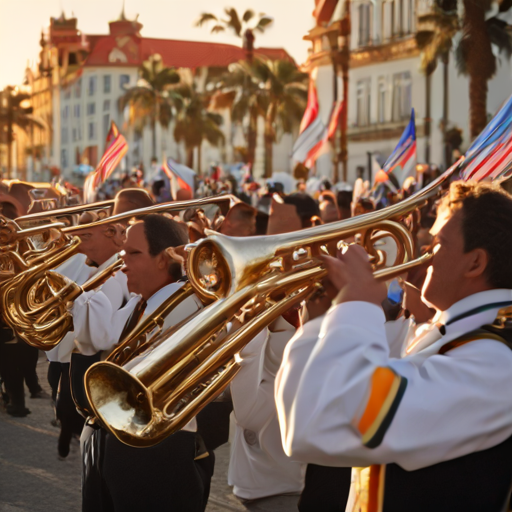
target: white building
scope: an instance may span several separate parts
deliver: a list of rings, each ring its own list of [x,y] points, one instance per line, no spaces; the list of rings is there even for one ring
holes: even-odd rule
[[[160,160],[165,156],[185,162],[185,149],[174,140],[172,122],[167,130],[156,124],[157,153],[153,156],[152,132],[148,125],[140,135],[127,122],[127,112],[120,112],[118,105],[119,99],[129,87],[137,83],[140,65],[152,55],[160,55],[165,66],[191,73],[200,91],[209,70],[218,73],[227,69],[228,65],[246,58],[242,47],[224,44],[147,38],[140,35],[142,24],[135,20],[127,20],[123,12],[120,19],[109,23],[109,35],[84,35],[77,27],[77,18],[52,18],[48,35],[42,42],[42,55],[49,55],[50,63],[44,73],[50,74],[52,83],[52,131],[50,165],[59,167],[66,178],[73,179],[72,171],[78,164],[87,162],[94,167],[102,156],[111,121],[115,122],[129,143],[129,151],[122,165],[128,170],[142,162],[148,170],[152,156]],[[240,130],[231,125],[229,113],[226,109],[223,113],[224,122],[222,127],[227,143],[219,149],[203,142],[200,161],[195,153],[195,167],[201,162],[201,171],[206,171],[211,163],[233,163],[234,146],[242,143]],[[275,171],[290,171],[291,136],[284,136],[275,146],[273,160]],[[256,48],[255,55],[271,58],[291,59],[285,50],[277,48]],[[255,168],[263,169],[262,139],[256,154]]]
[[[443,115],[443,72],[440,64],[431,77],[431,116],[430,158],[425,135],[427,87],[427,80],[420,70],[420,53],[415,42],[415,34],[418,28],[418,17],[430,10],[434,0],[351,0],[351,23],[348,110],[348,182],[354,182],[359,167],[368,176],[369,161],[368,152],[373,153],[382,165],[395,147],[410,118],[411,109],[415,108],[416,120],[418,163],[429,161],[443,167],[444,161],[443,137],[440,126]],[[327,122],[333,99],[333,42],[341,47],[340,27],[346,0],[316,0],[315,16],[317,25],[305,38],[312,40],[313,48],[303,68],[317,74],[316,80],[322,119]],[[469,146],[469,87],[467,77],[459,76],[452,55],[449,68],[449,126],[455,126],[463,130],[463,151]],[[487,107],[490,114],[494,114],[510,94],[512,83],[510,63],[503,56],[496,75],[490,82]],[[317,163],[318,175],[332,176],[333,154],[322,156]],[[338,77],[338,90],[342,91],[341,79]]]

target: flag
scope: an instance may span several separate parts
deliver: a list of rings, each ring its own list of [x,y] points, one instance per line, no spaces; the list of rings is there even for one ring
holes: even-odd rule
[[[334,103],[330,113],[329,122],[324,132],[324,136],[308,153],[305,163],[306,167],[311,168],[319,157],[329,151],[329,141],[334,139],[342,114],[344,106],[343,100],[339,100]]]
[[[96,169],[88,175],[84,183],[84,199],[86,203],[93,202],[97,188],[113,173],[119,163],[128,151],[128,145],[126,140],[122,134],[120,134],[116,124],[112,121],[110,130],[107,136],[106,141],[105,151]]]
[[[170,179],[172,197],[176,200],[177,199],[179,190],[186,190],[193,195],[193,175],[196,175],[192,170],[187,167],[179,165],[171,159],[168,159],[163,162],[162,168],[166,175]],[[192,183],[190,183],[191,179]]]
[[[314,78],[313,75],[310,79],[307,105],[300,126],[300,134],[293,147],[291,156],[293,160],[303,163],[308,157],[308,153],[324,138],[327,128],[321,120],[319,114],[319,108],[318,97]]]
[[[415,175],[416,163],[416,145],[415,116],[414,109],[412,109],[410,121],[403,133],[395,149],[383,166],[383,170],[388,174],[393,171],[401,186],[407,177]]]
[[[511,175],[512,169],[512,95],[472,144],[466,153],[465,159],[461,173],[461,178],[465,181],[472,179],[480,181],[486,179],[493,180]]]

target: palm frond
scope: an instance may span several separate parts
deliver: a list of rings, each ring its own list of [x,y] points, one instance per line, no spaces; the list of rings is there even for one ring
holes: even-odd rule
[[[254,29],[262,33],[274,22],[273,18],[272,18],[268,16],[263,16],[258,22],[258,23]]]
[[[242,19],[245,23],[249,22],[255,15],[254,11],[251,9],[247,9],[244,13]]]
[[[214,15],[210,13],[208,13],[202,12],[198,20],[196,21],[195,26],[200,27],[204,24],[210,22],[208,21],[213,21],[217,22],[218,18]]]
[[[225,8],[225,12],[229,19],[225,22],[228,27],[231,28],[238,37],[242,37],[242,24],[235,8]]]
[[[225,31],[225,27],[222,25],[218,24],[214,26],[213,26],[211,30],[211,33],[217,33]]]
[[[495,17],[492,17],[486,21],[486,25],[491,43],[497,47],[499,51],[505,54],[508,60],[512,55],[512,36],[510,32],[510,26],[504,21]]]

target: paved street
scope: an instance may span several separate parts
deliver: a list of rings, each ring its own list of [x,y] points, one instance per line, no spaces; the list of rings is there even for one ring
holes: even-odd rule
[[[0,407],[0,512],[80,512],[80,459],[78,443],[74,444],[67,460],[61,461],[57,459],[57,445],[58,429],[50,425],[53,415],[50,399],[27,399],[27,407],[33,412],[25,418],[12,418]],[[216,467],[207,512],[237,511],[266,512],[287,512],[296,511],[297,497],[281,497],[264,500],[244,506],[231,494],[231,489],[227,484],[227,471],[229,456],[229,446],[225,445],[216,452]],[[49,394],[49,389],[46,379],[47,362],[43,355],[39,360],[38,373],[42,385]]]

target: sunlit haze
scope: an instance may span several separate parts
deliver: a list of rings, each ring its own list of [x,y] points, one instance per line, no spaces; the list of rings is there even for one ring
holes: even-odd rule
[[[273,17],[275,21],[265,34],[257,34],[256,46],[284,47],[299,64],[305,60],[310,43],[301,39],[313,26],[312,12],[314,8],[314,0],[125,0],[125,11],[127,18],[132,19],[138,14],[139,20],[143,25],[142,35],[147,37],[219,42],[241,45],[240,39],[228,33],[210,34],[210,28],[205,26],[201,28],[195,27],[195,22],[203,11],[221,15],[224,7],[234,7],[241,13],[248,7]],[[0,89],[9,84],[18,84],[22,82],[24,71],[28,60],[34,62],[38,55],[41,30],[49,25],[50,17],[58,17],[63,10],[68,18],[73,14],[78,18],[78,29],[87,34],[108,34],[108,22],[118,18],[122,8],[123,0],[0,0]]]

